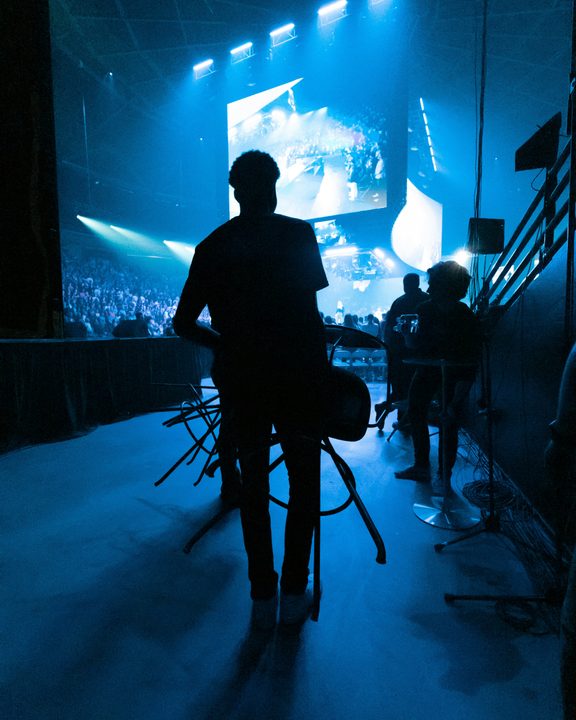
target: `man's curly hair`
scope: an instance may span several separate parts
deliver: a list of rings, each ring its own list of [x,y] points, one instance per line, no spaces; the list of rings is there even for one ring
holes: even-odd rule
[[[229,175],[229,184],[236,190],[248,190],[258,188],[274,186],[280,176],[280,172],[278,166],[273,158],[267,153],[257,150],[250,150],[240,155],[233,163]]]
[[[465,267],[454,261],[442,261],[437,263],[428,270],[429,285],[433,285],[435,290],[446,297],[453,298],[459,300],[465,297],[471,280],[471,277]]]

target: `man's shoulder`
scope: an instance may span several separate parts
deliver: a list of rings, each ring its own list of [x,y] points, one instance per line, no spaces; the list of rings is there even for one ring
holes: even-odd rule
[[[203,262],[207,262],[211,258],[219,257],[227,243],[226,240],[234,236],[235,218],[234,218],[217,227],[200,242],[196,245],[194,253],[197,258],[201,258]]]
[[[269,216],[274,220],[280,222],[287,223],[291,223],[303,225],[310,225],[307,221],[302,219],[277,213],[272,214],[274,215]]]
[[[461,301],[458,301],[457,306],[457,311],[463,316],[476,318],[475,314],[469,306],[465,303]]]
[[[296,230],[304,230],[308,232],[313,231],[310,223],[302,219],[301,219],[276,213],[270,216],[270,221],[274,224]]]
[[[233,218],[227,221],[216,228],[211,232],[197,245],[197,249],[209,247],[214,242],[216,242],[229,235],[233,231],[237,218]]]

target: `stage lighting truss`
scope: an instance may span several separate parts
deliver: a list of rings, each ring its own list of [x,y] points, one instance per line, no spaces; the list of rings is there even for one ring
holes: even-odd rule
[[[194,78],[197,80],[210,75],[214,73],[215,71],[214,63],[213,59],[208,59],[193,66]]]
[[[289,23],[275,30],[274,30],[269,33],[272,48],[276,47],[296,38],[296,32],[294,23]]]
[[[254,48],[252,42],[246,42],[230,51],[231,60],[232,64],[236,64],[248,59],[254,56]]]
[[[322,27],[342,19],[348,15],[347,0],[338,0],[322,7],[318,11],[318,17],[320,26]]]

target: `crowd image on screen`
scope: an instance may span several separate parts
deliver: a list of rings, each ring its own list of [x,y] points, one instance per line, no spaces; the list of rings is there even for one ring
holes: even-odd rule
[[[325,163],[330,160],[341,162],[349,185],[348,200],[353,203],[370,190],[377,191],[385,187],[387,146],[386,116],[370,107],[353,117],[338,116],[332,113],[326,115],[320,110],[304,114],[299,114],[294,103],[288,103],[289,107],[275,107],[269,111],[256,114],[230,130],[230,156],[236,156],[252,147],[255,143],[261,146],[263,142],[277,161],[281,171],[280,187],[303,173],[323,176]],[[382,199],[374,194],[374,203],[382,203]]]

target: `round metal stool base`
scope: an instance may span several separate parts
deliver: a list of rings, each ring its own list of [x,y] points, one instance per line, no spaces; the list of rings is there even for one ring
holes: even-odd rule
[[[415,503],[413,509],[416,516],[424,523],[443,529],[459,531],[469,529],[480,523],[481,517],[479,510],[463,503],[461,499],[456,496],[451,496],[446,498],[440,496],[436,497],[432,497],[429,503]]]

